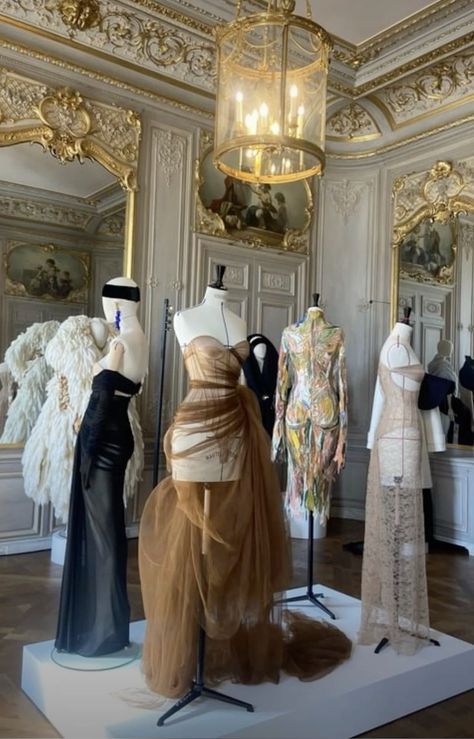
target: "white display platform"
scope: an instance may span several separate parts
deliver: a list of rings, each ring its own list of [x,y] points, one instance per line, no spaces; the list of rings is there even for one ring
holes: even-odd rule
[[[66,526],[53,531],[51,539],[51,561],[56,564],[64,566],[67,539],[66,530]]]
[[[440,641],[441,647],[426,646],[413,657],[398,656],[389,646],[376,656],[372,647],[354,646],[352,658],[324,678],[308,683],[284,676],[278,685],[267,683],[255,687],[225,683],[218,687],[220,691],[254,704],[255,714],[208,699],[199,699],[175,715],[162,727],[156,727],[157,718],[174,703],[168,700],[161,707],[139,708],[130,705],[120,696],[127,695],[142,699],[149,704],[155,696],[146,690],[138,661],[118,669],[102,672],[78,672],[61,668],[50,660],[52,641],[25,646],[23,652],[22,688],[63,737],[96,737],[207,739],[221,737],[265,739],[346,739],[474,687],[474,646],[433,630],[433,636]],[[317,585],[326,595],[325,604],[337,614],[335,624],[354,640],[359,626],[360,602],[333,590]],[[143,639],[144,621],[131,624],[131,640],[139,643]],[[323,619],[323,613],[313,607],[301,608],[297,608]],[[291,591],[291,595],[305,593],[302,588]]]

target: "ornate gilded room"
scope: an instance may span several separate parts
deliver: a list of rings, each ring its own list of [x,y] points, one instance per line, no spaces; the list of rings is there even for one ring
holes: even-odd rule
[[[265,739],[348,739],[352,737],[474,737],[474,3],[468,0],[0,0],[0,737],[243,737]]]

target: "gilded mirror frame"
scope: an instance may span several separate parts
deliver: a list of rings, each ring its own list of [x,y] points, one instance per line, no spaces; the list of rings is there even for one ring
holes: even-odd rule
[[[24,143],[38,143],[61,162],[90,159],[96,161],[116,177],[126,194],[123,275],[131,277],[133,258],[133,239],[138,159],[141,124],[137,113],[131,110],[103,103],[86,97],[76,90],[68,87],[54,88],[0,66],[0,147]]]
[[[425,219],[440,223],[449,223],[459,215],[474,213],[474,157],[457,162],[455,167],[451,161],[437,160],[429,171],[423,171],[397,177],[394,181],[392,189],[392,201],[393,225],[391,245],[390,324],[394,325],[398,318],[400,246],[405,236]]]

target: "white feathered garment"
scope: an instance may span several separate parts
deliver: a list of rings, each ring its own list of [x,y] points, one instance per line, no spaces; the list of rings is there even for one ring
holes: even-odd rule
[[[52,375],[52,370],[44,356],[46,346],[56,333],[60,324],[56,320],[39,323],[34,323],[11,343],[5,354],[5,361],[18,385],[17,394],[9,407],[0,443],[22,443],[27,439],[38,417],[46,397],[46,386]]]
[[[86,316],[71,316],[62,323],[56,335],[46,348],[46,358],[54,370],[54,374],[47,386],[47,398],[24,450],[22,459],[25,489],[26,494],[39,504],[52,503],[56,517],[63,522],[67,522],[75,446],[81,422],[89,401],[94,365],[108,350],[108,345],[102,349],[97,346],[91,328],[92,319]],[[134,438],[134,453],[127,467],[124,495],[124,500],[133,495],[137,483],[140,479],[143,466],[143,442],[138,415],[131,401],[129,408],[129,416]]]

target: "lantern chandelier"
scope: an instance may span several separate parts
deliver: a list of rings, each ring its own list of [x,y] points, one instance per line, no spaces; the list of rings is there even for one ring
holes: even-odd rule
[[[238,1],[235,20],[216,29],[217,57],[217,86],[214,163],[219,170],[233,177],[250,182],[274,183],[298,180],[322,173],[325,161],[324,150],[328,55],[333,43],[326,31],[312,20],[309,1],[306,0],[307,17],[294,15],[295,0],[269,0],[266,11],[245,16],[240,14],[241,0]]]

